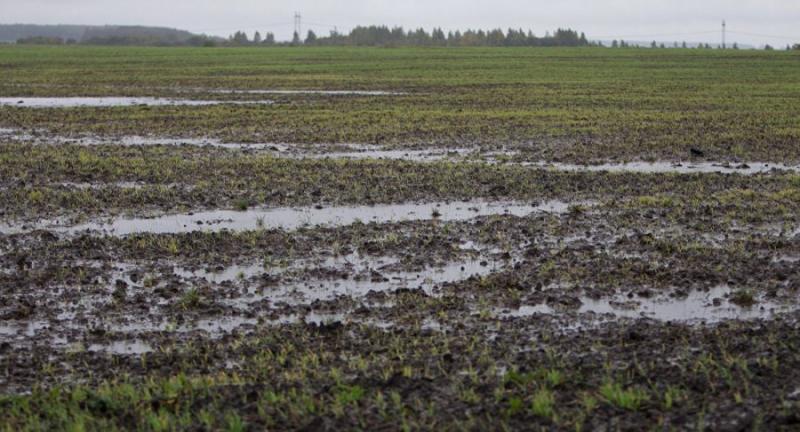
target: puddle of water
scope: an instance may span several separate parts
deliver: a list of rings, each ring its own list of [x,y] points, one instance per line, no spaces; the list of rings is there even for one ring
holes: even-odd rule
[[[545,304],[541,304],[533,306],[529,305],[524,305],[516,309],[509,310],[507,309],[495,309],[495,315],[504,318],[521,318],[528,317],[539,314],[553,314],[553,309]]]
[[[116,323],[109,323],[99,322],[97,324],[113,332],[124,333],[161,332],[179,332],[180,328],[171,323],[167,322],[134,321],[133,321],[122,324]]]
[[[198,87],[149,86],[145,89],[156,91],[172,91],[186,93],[200,93],[204,92],[218,94],[264,94],[287,95],[302,95],[306,94],[315,95],[343,95],[366,96],[390,96],[405,95],[409,93],[396,91],[380,90],[329,90],[307,89],[214,89]],[[10,86],[21,88],[33,87],[40,88],[78,88],[81,86],[71,85],[47,84],[7,84]],[[142,90],[141,86],[100,85],[101,88],[116,90],[122,90],[131,89]]]
[[[328,313],[314,312],[310,312],[304,317],[303,321],[307,324],[318,325],[328,324],[347,321],[348,317],[348,313]]]
[[[155,351],[150,345],[140,340],[135,340],[131,341],[117,341],[106,344],[92,344],[86,349],[91,352],[103,352],[122,355],[139,355]]]
[[[0,97],[0,106],[11,106],[29,108],[64,108],[87,107],[119,107],[142,106],[203,106],[225,104],[270,104],[274,102],[269,100],[259,101],[225,101],[197,100],[162,98],[146,97],[16,97]]]
[[[258,320],[249,318],[231,316],[214,319],[205,319],[190,323],[179,325],[167,322],[143,321],[133,321],[122,324],[116,323],[101,323],[112,332],[125,333],[161,332],[176,333],[185,333],[197,330],[201,330],[206,331],[212,335],[218,336],[229,333],[238,328],[247,325],[257,325]]]
[[[418,272],[388,272],[381,274],[379,278],[369,278],[358,280],[321,280],[289,283],[275,289],[267,288],[257,293],[255,288],[251,288],[248,295],[237,299],[223,300],[222,303],[246,310],[254,303],[268,298],[272,303],[309,304],[317,300],[332,300],[339,296],[363,297],[372,292],[385,292],[400,289],[421,289],[430,295],[434,293],[436,287],[446,283],[466,279],[472,276],[484,276],[496,271],[502,264],[472,260],[461,262],[453,262],[441,267],[431,267]],[[150,332],[188,333],[194,331],[206,331],[213,337],[218,337],[246,327],[253,327],[259,325],[258,319],[233,316],[205,319],[179,325],[164,321],[136,320],[120,323],[102,321],[91,324],[115,332],[130,334]],[[309,324],[328,324],[334,322],[359,322],[384,328],[392,327],[392,323],[369,320],[361,321],[357,318],[349,317],[350,311],[337,312],[310,312],[302,316],[292,315],[284,316],[266,323],[270,325],[290,324],[302,322]],[[356,253],[345,256],[327,258],[323,262],[336,266],[344,262],[360,275],[377,276],[370,271],[387,262],[397,262],[392,258],[379,258],[361,257]],[[92,344],[87,350],[94,352],[108,352],[114,354],[140,354],[153,351],[152,347],[139,340]],[[0,336],[15,339],[36,336],[40,330],[50,327],[47,321],[15,322],[0,325]],[[73,312],[66,312],[59,315],[59,327],[85,331],[89,327],[71,322],[78,316]],[[236,272],[233,267],[222,273],[206,273],[210,277],[219,280],[233,276]],[[434,322],[426,321],[422,327],[434,329],[441,328]],[[190,274],[198,275],[203,271]]]
[[[793,166],[777,163],[767,163],[753,162],[734,164],[724,164],[712,162],[685,162],[681,163],[663,162],[633,162],[617,164],[584,165],[542,162],[530,162],[522,165],[552,169],[558,171],[581,172],[621,172],[658,174],[675,173],[679,174],[712,173],[754,175],[764,173],[768,173],[774,170],[780,170],[796,172],[800,172],[800,166]]]
[[[258,320],[256,319],[240,317],[226,317],[221,319],[206,319],[182,326],[177,330],[180,332],[187,332],[195,330],[203,330],[215,335],[229,334],[240,327],[247,325],[254,326],[258,324]]]
[[[661,321],[676,321],[689,322],[696,321],[717,322],[728,319],[736,319],[749,320],[769,317],[773,312],[788,309],[785,305],[776,304],[762,299],[752,307],[740,307],[726,300],[732,291],[729,287],[723,285],[712,289],[707,292],[695,291],[682,299],[672,299],[664,301],[652,300],[636,300],[642,305],[636,309],[616,308],[607,301],[584,299],[580,312],[584,313],[593,312],[599,314],[612,314],[622,317],[636,318],[642,316]],[[719,305],[713,305],[716,298]]]
[[[158,137],[136,136],[123,136],[118,138],[84,137],[79,138],[59,137],[46,137],[42,139],[46,142],[56,142],[66,144],[72,144],[88,146],[97,145],[117,145],[129,147],[142,146],[196,146],[201,147],[205,146],[234,149],[272,150],[277,153],[289,151],[289,146],[283,144],[271,143],[225,143],[220,140],[212,138],[180,138]]]
[[[50,327],[50,326],[48,321],[40,321],[18,322],[8,321],[0,324],[0,336],[15,336],[34,337],[39,331]]]
[[[401,160],[415,162],[429,162],[447,160],[457,157],[468,151],[467,149],[454,149],[441,151],[423,150],[372,150],[345,152],[311,153],[298,153],[290,156],[297,158],[324,159],[340,159],[361,160],[372,159],[395,160]]]
[[[784,255],[785,256],[781,256],[774,258],[773,258],[772,262],[775,263],[783,263],[794,264],[800,262],[800,256],[796,256]]]
[[[291,263],[269,263],[266,268],[264,263],[244,264],[236,264],[218,269],[211,270],[202,268],[198,269],[189,269],[179,266],[174,266],[173,271],[176,275],[185,279],[191,279],[195,278],[202,279],[211,284],[218,284],[240,280],[246,280],[267,274],[274,275],[280,275],[292,270],[306,270],[314,268],[337,269],[344,269],[355,274],[383,267],[387,265],[399,263],[399,259],[385,256],[375,257],[361,254],[357,251],[346,255],[330,256],[324,258],[306,258],[297,260]]]
[[[12,140],[17,141],[36,141],[37,137],[28,132],[21,130],[17,129],[5,128],[0,128],[0,139]]]
[[[444,221],[457,221],[492,215],[511,215],[521,217],[537,212],[562,213],[567,212],[571,204],[561,201],[549,201],[539,205],[523,204],[515,202],[492,202],[476,200],[468,202],[447,202],[416,204],[398,204],[367,206],[347,206],[318,209],[312,208],[279,208],[250,210],[246,211],[218,210],[186,214],[169,215],[151,218],[119,218],[107,223],[90,223],[69,227],[54,225],[49,221],[33,227],[26,225],[0,225],[0,233],[11,234],[25,232],[33,228],[48,229],[59,232],[72,233],[87,231],[99,231],[118,236],[140,233],[152,233],[156,234],[230,230],[237,231],[260,229],[277,229],[292,230],[307,226],[343,226],[358,222],[369,223],[381,223],[437,219]]]
[[[199,330],[208,332],[211,338],[218,338],[236,331],[242,331],[242,327],[254,327],[260,325],[257,319],[246,318],[233,316],[200,320],[194,323],[172,328],[166,324],[140,323],[121,326],[110,326],[113,331],[129,333],[137,333],[153,331],[183,333]],[[288,325],[303,323],[311,325],[331,324],[336,322],[361,323],[375,326],[381,328],[389,328],[394,324],[383,321],[361,320],[350,317],[348,312],[335,313],[331,312],[315,312],[311,311],[303,316],[295,315],[286,315],[272,320],[264,321],[263,325],[273,326]],[[153,351],[152,347],[139,341],[132,342],[121,342],[108,345],[95,345],[98,351],[106,351],[121,354],[139,354]]]
[[[698,322],[714,323],[729,319],[750,320],[768,318],[775,313],[791,311],[791,307],[762,299],[751,307],[741,307],[729,302],[728,298],[732,292],[731,288],[724,284],[707,291],[694,291],[685,298],[677,299],[607,299],[595,300],[587,298],[580,298],[583,304],[577,312],[583,314],[613,315],[618,318],[646,318],[663,321],[685,322],[689,323]],[[559,311],[545,304],[533,306],[523,306],[515,310],[496,311],[500,317],[525,317],[537,314],[558,315]]]
[[[299,148],[277,143],[225,143],[213,138],[182,138],[127,136],[110,139],[95,137],[72,138],[46,135],[38,137],[17,129],[0,128],[0,136],[25,141],[37,140],[67,144],[90,145],[110,144],[126,146],[173,145],[209,146],[232,149],[270,150],[277,157],[297,159],[371,159],[404,160],[416,162],[433,162],[445,160],[456,160],[468,162],[479,162],[484,161],[498,163],[500,157],[514,157],[518,152],[491,152],[481,153],[479,149],[461,148],[433,148],[417,150],[389,150],[377,145],[347,145],[352,151],[324,152],[324,146],[315,149]],[[659,174],[710,174],[714,173],[752,175],[781,171],[800,172],[800,166],[777,163],[754,162],[732,163],[710,162],[644,162],[610,163],[591,165],[541,161],[537,162],[524,162],[502,161],[506,165],[524,166],[571,172],[601,172]],[[271,101],[252,102],[246,101],[200,101],[150,98],[0,98],[0,105],[13,105],[20,100],[33,100],[31,104],[21,104],[21,106],[43,105],[38,107],[62,106],[59,101],[76,104],[68,106],[106,106],[153,105],[189,105],[271,103]],[[265,90],[266,94],[279,94],[284,91]],[[306,91],[285,91],[289,94],[300,94]],[[148,100],[152,103],[134,103]],[[374,94],[392,94],[381,92],[374,92]],[[123,101],[118,105],[115,101]]]
[[[252,291],[249,296],[225,301],[229,305],[242,308],[246,308],[251,304],[268,299],[273,303],[285,303],[293,305],[308,304],[317,301],[323,301],[332,300],[340,296],[347,296],[353,298],[363,297],[372,292],[390,292],[400,289],[422,289],[427,295],[432,295],[436,287],[444,284],[467,279],[473,276],[479,277],[488,275],[500,268],[503,264],[478,260],[471,260],[460,262],[453,262],[441,267],[430,267],[417,272],[388,272],[380,274],[380,278],[365,280],[348,279],[342,280],[318,280],[290,283],[274,288],[268,288],[257,293]]]
[[[72,137],[44,135],[36,136],[15,129],[0,129],[0,136],[21,141],[34,141],[44,144],[69,144],[86,146],[113,145],[133,147],[138,146],[193,146],[202,147],[206,146],[237,150],[250,150],[269,151],[272,156],[293,159],[338,159],[361,160],[369,159],[402,160],[417,162],[432,162],[460,158],[472,153],[475,149],[462,148],[444,149],[400,150],[387,150],[379,146],[365,145],[346,145],[353,150],[327,152],[324,145],[319,145],[311,148],[290,146],[286,144],[274,143],[228,143],[212,138],[184,138],[133,136],[125,136],[113,138],[106,138],[93,136],[83,137]]]
[[[159,137],[132,135],[117,137],[83,136],[73,137],[53,135],[44,130],[39,130],[37,135],[18,129],[0,128],[0,138],[22,141],[31,141],[42,144],[66,144],[86,146],[109,145],[114,145],[131,147],[140,146],[196,146],[200,147],[207,146],[234,149],[272,150],[276,155],[290,150],[290,145],[275,143],[225,143],[218,139],[205,137],[203,138]]]
[[[205,269],[189,270],[182,267],[174,267],[173,272],[180,277],[185,279],[196,278],[202,279],[212,284],[219,284],[227,282],[232,282],[241,279],[248,279],[267,273],[263,264],[253,264],[251,265],[235,265],[227,267],[219,271],[209,270]]]
[[[56,185],[82,190],[87,190],[104,188],[109,187],[116,187],[122,189],[140,189],[144,187],[144,184],[135,182],[109,182],[99,183],[77,182],[61,182]],[[162,185],[165,187],[172,187],[176,185]]]
[[[267,95],[319,95],[342,96],[397,96],[407,94],[402,92],[382,91],[350,90],[285,90],[267,89],[245,90],[225,89],[209,90],[210,93],[223,94],[244,94]],[[203,89],[198,89],[198,91],[206,91]]]
[[[363,324],[380,328],[385,329],[395,326],[393,322],[370,319],[366,319],[352,316],[353,310],[338,312],[327,312],[313,311],[303,314],[296,314],[284,315],[272,320],[264,321],[265,325],[273,326],[290,325],[303,323],[309,325],[328,325],[336,323],[359,324]],[[247,322],[243,322],[242,325],[247,324]]]
[[[381,256],[375,257],[361,254],[357,251],[344,255],[332,256],[325,258],[320,265],[325,268],[339,269],[343,268],[352,273],[357,273],[369,271],[374,269],[376,270],[388,265],[396,264],[400,262],[399,258],[388,256]],[[309,268],[315,265],[314,260],[300,260],[293,268]]]
[[[421,329],[425,330],[429,330],[437,332],[441,332],[443,330],[444,326],[437,320],[429,318],[425,318],[421,324]]]
[[[458,245],[458,249],[464,251],[478,251],[483,247],[474,241],[470,240]]]
[[[21,141],[33,141],[44,144],[67,144],[87,146],[107,145],[130,146],[193,146],[202,147],[206,146],[237,150],[250,150],[269,151],[272,156],[293,159],[338,159],[361,160],[372,159],[395,160],[404,160],[414,162],[431,162],[447,160],[456,160],[477,151],[474,149],[462,148],[442,149],[400,150],[388,150],[379,146],[367,145],[347,145],[348,151],[337,151],[327,152],[324,145],[320,145],[310,148],[293,146],[277,143],[228,143],[212,138],[184,138],[133,136],[126,136],[111,138],[106,138],[93,136],[77,137],[54,136],[46,134],[37,136],[15,129],[0,129],[0,137]]]

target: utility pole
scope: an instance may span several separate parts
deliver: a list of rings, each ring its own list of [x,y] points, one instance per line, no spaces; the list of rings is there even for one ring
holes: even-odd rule
[[[301,22],[302,18],[300,13],[296,12],[294,16],[294,30],[298,37],[302,40],[302,29],[301,25],[303,23]]]
[[[726,22],[727,21],[723,20],[722,25],[722,49],[726,49]]]

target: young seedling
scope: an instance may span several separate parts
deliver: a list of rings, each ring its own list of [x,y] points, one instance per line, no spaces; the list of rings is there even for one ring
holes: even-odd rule
[[[647,399],[647,395],[644,391],[637,389],[625,389],[619,384],[608,381],[600,389],[600,394],[605,400],[609,404],[618,408],[630,411],[636,411],[640,409],[643,404]]]
[[[555,415],[553,410],[555,402],[554,396],[550,390],[543,388],[537,391],[534,395],[531,407],[532,413],[537,416],[548,419],[552,419]]]
[[[740,289],[731,294],[730,302],[744,308],[748,308],[751,307],[757,303],[754,293],[750,290],[744,289]]]

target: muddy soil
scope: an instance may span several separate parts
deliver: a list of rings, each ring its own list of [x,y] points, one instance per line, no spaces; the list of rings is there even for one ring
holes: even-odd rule
[[[5,144],[4,215],[0,230],[0,388],[0,408],[20,413],[21,401],[38,411],[50,406],[85,416],[89,424],[148,428],[159,418],[176,427],[219,429],[241,421],[248,429],[350,429],[529,428],[549,430],[707,429],[711,430],[794,429],[800,422],[799,327],[800,189],[786,165],[726,165],[714,162],[690,164],[559,165],[504,161],[489,153],[329,148],[306,153],[293,147],[255,150],[294,154],[293,158],[261,158],[238,147],[160,138],[97,143],[61,142],[46,132],[33,139],[18,136]],[[66,427],[69,423],[52,413],[42,420],[48,428]],[[12,424],[33,424],[16,413]]]

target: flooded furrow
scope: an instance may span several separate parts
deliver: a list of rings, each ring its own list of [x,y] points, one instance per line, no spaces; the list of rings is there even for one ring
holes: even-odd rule
[[[545,162],[524,162],[518,163],[510,162],[506,164],[518,165],[568,172],[602,172],[625,173],[660,174],[729,174],[754,175],[768,173],[775,171],[781,171],[800,172],[800,166],[777,163],[755,162],[725,163],[717,162],[643,162],[609,163],[594,165],[587,165]]]
[[[545,161],[528,162],[515,160],[521,154],[517,151],[484,151],[480,147],[426,148],[400,149],[368,144],[340,143],[304,145],[286,143],[258,142],[249,143],[225,142],[217,138],[132,136],[110,137],[89,136],[79,137],[66,137],[44,133],[36,134],[11,128],[0,128],[0,138],[18,141],[30,141],[42,144],[107,145],[134,146],[206,146],[238,150],[258,150],[276,157],[296,159],[341,159],[364,160],[372,159],[401,160],[421,163],[446,161],[473,163],[488,163],[506,166],[517,166],[567,172],[599,172],[653,174],[726,174],[755,175],[776,172],[800,172],[800,166],[776,162],[761,162],[745,161],[737,162],[693,161],[660,161],[610,162],[594,164],[580,164]],[[243,101],[187,101],[199,104],[240,103],[259,103]],[[153,99],[156,104],[181,104],[181,100]],[[83,99],[90,101],[101,100],[105,98],[67,98],[76,100],[77,105]],[[148,98],[118,98],[132,101],[144,100]],[[0,102],[7,99],[5,104],[12,105],[11,98],[0,98]]]
[[[235,264],[228,266],[223,266],[212,269],[193,269],[181,266],[173,266],[173,273],[185,280],[199,279],[211,284],[219,284],[247,280],[265,275],[278,276],[293,272],[306,271],[310,269],[327,269],[337,271],[345,271],[349,274],[356,274],[379,269],[389,266],[399,264],[399,258],[387,256],[375,256],[363,255],[357,251],[344,255],[339,255],[316,259],[306,258],[300,259],[293,262],[280,262],[276,264],[266,262],[247,264]]]
[[[245,297],[223,301],[227,305],[246,309],[250,305],[267,299],[272,304],[285,304],[293,306],[331,300],[341,297],[356,299],[372,294],[387,293],[399,290],[420,290],[427,295],[434,295],[436,288],[444,284],[465,280],[471,277],[480,277],[488,275],[503,268],[505,263],[480,259],[447,263],[443,266],[432,266],[419,271],[381,272],[373,270],[370,274],[354,278],[330,280],[326,279],[307,280],[260,289],[251,289]]]
[[[410,94],[405,92],[385,90],[350,90],[346,89],[336,90],[306,89],[233,89],[225,88],[219,89],[196,87],[152,86],[143,87],[139,86],[107,85],[96,85],[92,87],[120,92],[135,90],[140,91],[144,90],[152,92],[197,93],[226,94],[243,94],[262,95],[266,94],[281,95],[317,95],[340,96],[398,96]],[[83,88],[82,86],[59,84],[26,83],[28,84],[5,84],[6,86],[18,88],[79,89]]]
[[[133,340],[129,341],[116,341],[108,343],[90,345],[87,349],[90,352],[101,352],[120,355],[139,355],[149,353],[154,351],[153,347],[149,344],[141,340]]]
[[[215,232],[225,230],[240,231],[260,229],[274,229],[293,230],[303,227],[322,226],[343,226],[355,223],[381,223],[424,220],[459,221],[483,216],[506,215],[521,217],[539,212],[554,213],[566,213],[573,204],[557,200],[536,204],[476,200],[463,202],[447,202],[390,204],[370,206],[348,206],[321,208],[270,208],[241,211],[229,210],[218,210],[169,215],[147,218],[117,218],[107,222],[93,222],[72,226],[64,226],[52,221],[34,224],[0,225],[0,233],[9,234],[28,232],[40,228],[62,233],[98,232],[118,236],[140,233],[164,234],[169,233],[185,233],[199,231],[210,231]]]
[[[295,280],[291,278],[274,286],[263,287],[251,278],[274,271],[249,267],[250,274],[245,276],[243,266],[234,265],[217,272],[179,270],[175,273],[182,278],[184,289],[196,288],[209,283],[213,290],[222,290],[213,301],[228,308],[224,317],[205,317],[179,324],[164,320],[166,307],[181,300],[180,294],[168,301],[155,299],[136,307],[140,310],[150,310],[145,314],[120,311],[108,313],[117,309],[113,306],[114,287],[123,287],[133,296],[146,290],[158,290],[172,283],[155,279],[148,289],[142,279],[148,272],[132,263],[117,263],[109,273],[103,294],[81,295],[77,299],[73,289],[53,291],[48,298],[57,302],[48,304],[59,311],[48,319],[10,320],[0,323],[0,342],[24,343],[40,334],[55,337],[52,344],[66,346],[67,339],[81,340],[96,329],[123,334],[138,334],[150,332],[181,333],[203,331],[217,337],[245,328],[260,325],[278,325],[298,323],[317,324],[343,320],[348,314],[307,312],[302,314],[302,319],[296,312],[269,319],[270,311],[289,310],[301,310],[320,301],[331,301],[343,297],[358,301],[363,300],[366,296],[403,290],[421,290],[429,295],[434,295],[436,288],[444,284],[487,275],[508,265],[511,261],[494,261],[489,258],[464,259],[423,268],[418,271],[383,271],[388,267],[398,265],[399,261],[393,257],[370,257],[355,252],[347,255],[327,258],[321,261],[323,268],[340,271],[339,277]],[[127,354],[147,352],[150,348],[135,341],[123,341],[110,344],[92,344],[88,351]],[[280,272],[285,274],[290,268],[308,270],[309,261],[300,260]],[[236,282],[247,289],[242,292],[230,283]],[[239,316],[230,312],[237,310],[248,316]],[[225,292],[240,292],[231,298]],[[65,295],[73,300],[56,300]]]
[[[312,95],[335,96],[400,96],[408,93],[379,90],[325,90],[303,89],[214,89],[210,90],[204,89],[189,89],[193,91],[207,92],[217,94],[239,94],[262,95]]]
[[[547,304],[527,305],[514,309],[499,309],[494,312],[501,318],[519,318],[537,315],[558,315],[575,313],[581,315],[589,315],[605,317],[635,319],[650,319],[658,321],[684,323],[716,323],[726,320],[745,320],[768,319],[777,314],[798,310],[798,305],[775,302],[763,297],[759,298],[745,291],[735,291],[726,285],[721,285],[706,291],[693,291],[683,298],[655,298],[649,299],[639,298],[633,299],[622,296],[598,299],[580,297],[580,307],[574,310],[567,310]],[[748,296],[748,303],[737,304],[736,296]],[[749,296],[754,296],[750,301]]]
[[[274,104],[272,100],[252,101],[197,100],[148,97],[0,97],[0,106],[9,106],[25,108],[68,108],[91,107],[95,108],[145,106],[205,106],[225,104],[247,105],[261,104],[265,105]]]

